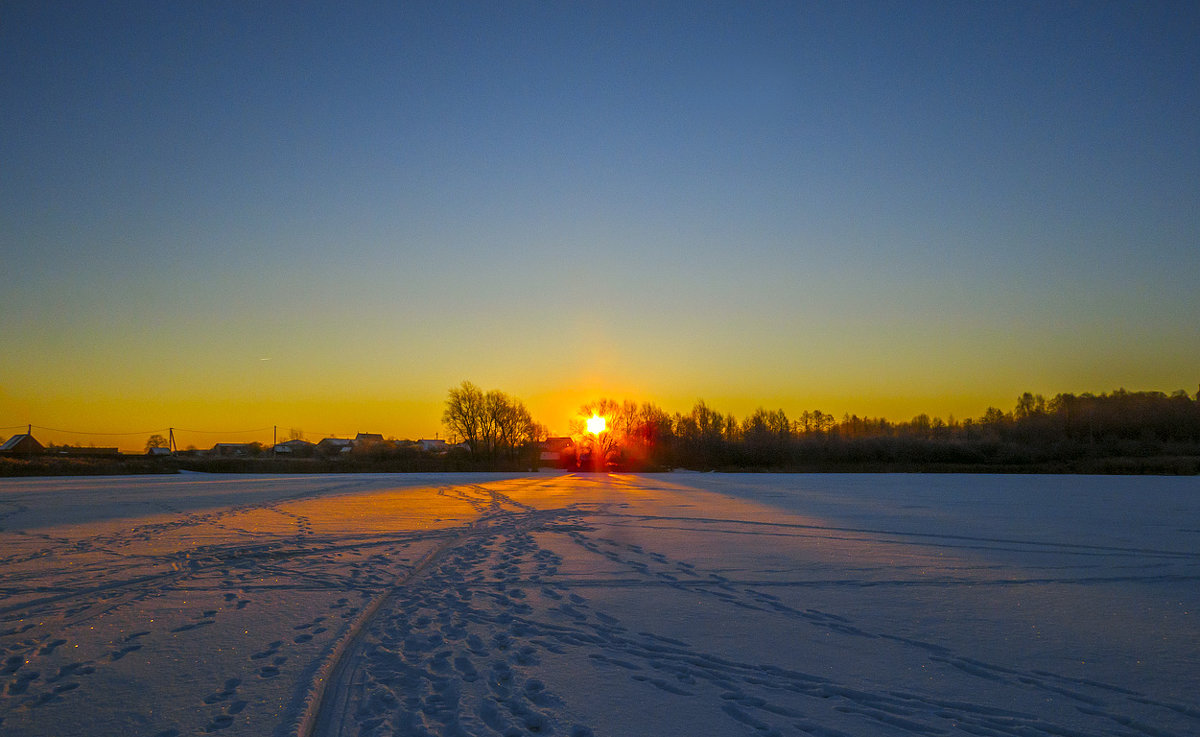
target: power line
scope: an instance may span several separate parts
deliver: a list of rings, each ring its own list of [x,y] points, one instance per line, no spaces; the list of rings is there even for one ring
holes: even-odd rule
[[[273,429],[269,425],[268,427],[245,430],[224,430],[220,431],[206,430],[196,430],[180,428],[171,428],[176,432],[182,432],[200,434],[223,434],[227,435],[246,434],[269,431]]]
[[[80,431],[66,430],[35,425],[21,426],[22,427],[30,427],[51,432],[70,434],[83,435],[118,436],[144,435],[165,432],[167,428],[136,432],[122,432],[118,433],[110,432],[100,432]]]

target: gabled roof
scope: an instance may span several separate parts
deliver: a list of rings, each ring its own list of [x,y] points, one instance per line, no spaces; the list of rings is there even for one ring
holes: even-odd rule
[[[283,453],[306,452],[314,450],[317,448],[316,444],[300,439],[292,439],[275,445],[272,450],[277,453]]]
[[[280,446],[293,447],[291,448],[315,447],[314,443],[300,439],[293,439],[279,443],[277,447]]]
[[[11,437],[0,446],[0,452],[10,452],[19,451],[34,452],[44,450],[44,446],[39,442],[30,434],[19,434]]]
[[[543,449],[547,451],[560,451],[575,444],[571,437],[549,437],[542,444]]]

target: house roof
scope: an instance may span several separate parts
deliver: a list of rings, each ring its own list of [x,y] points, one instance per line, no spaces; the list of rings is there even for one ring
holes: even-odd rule
[[[291,453],[301,451],[309,451],[317,448],[316,444],[300,439],[295,439],[279,443],[273,446],[273,451],[279,453]]]
[[[23,447],[30,447],[36,449],[43,449],[43,446],[31,434],[19,434],[11,437],[0,446],[0,452],[17,450]]]
[[[566,448],[574,445],[572,437],[549,437],[543,443],[543,449],[547,451],[560,451]]]

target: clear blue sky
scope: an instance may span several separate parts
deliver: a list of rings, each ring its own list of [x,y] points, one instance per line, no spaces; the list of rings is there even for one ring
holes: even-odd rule
[[[601,393],[686,410],[697,397],[742,416],[756,406],[906,417],[916,413],[979,415],[990,403],[1009,409],[1019,391],[1195,390],[1200,379],[1200,301],[1196,269],[1200,230],[1200,3],[1163,3],[242,3],[8,3],[0,16],[0,422],[115,431],[172,425],[295,426],[314,432],[357,429],[406,436],[433,435],[447,388],[465,379],[520,396],[551,429],[565,430],[569,410]]]

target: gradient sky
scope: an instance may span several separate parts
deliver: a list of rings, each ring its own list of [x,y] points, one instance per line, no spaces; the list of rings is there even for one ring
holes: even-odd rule
[[[0,16],[0,424],[130,433],[172,426],[197,429],[302,428],[310,438],[368,430],[404,438],[434,435],[447,389],[465,379],[521,397],[537,418],[559,433],[582,402],[600,396],[653,401],[683,412],[698,398],[741,417],[758,407],[908,418],[919,412],[977,417],[991,404],[1010,410],[1021,391],[1196,390],[1200,377],[1200,3],[1024,3],[492,2],[482,3],[6,2]],[[46,440],[140,447],[145,437],[35,434]]]

